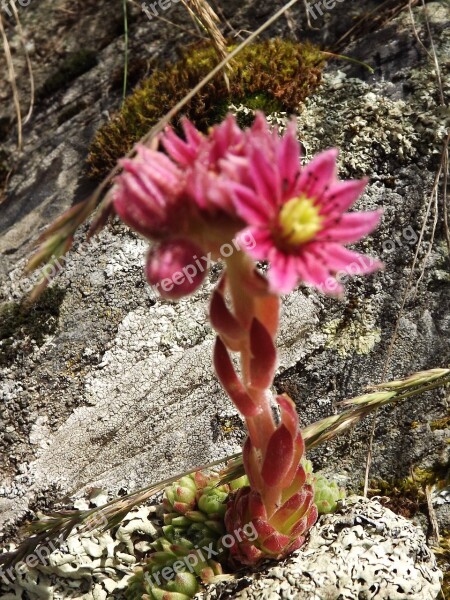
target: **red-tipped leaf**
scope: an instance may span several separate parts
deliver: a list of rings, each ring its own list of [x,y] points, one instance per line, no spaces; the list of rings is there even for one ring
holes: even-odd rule
[[[257,389],[265,389],[270,387],[272,383],[276,364],[276,350],[271,335],[261,322],[255,318],[252,322],[250,333],[250,348],[252,356],[250,364],[250,379],[251,386]]]
[[[294,441],[290,432],[284,425],[281,425],[274,433],[268,443],[264,461],[261,471],[262,477],[267,486],[280,486],[291,468],[294,454]]]
[[[243,385],[238,378],[228,353],[224,344],[220,338],[217,337],[214,352],[214,364],[217,375],[222,385],[243,416],[248,417],[252,417],[258,414],[260,409],[259,406],[255,405],[251,398],[247,393]]]

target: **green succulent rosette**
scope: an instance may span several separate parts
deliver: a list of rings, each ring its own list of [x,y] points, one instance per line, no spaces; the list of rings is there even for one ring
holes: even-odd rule
[[[344,488],[340,488],[335,481],[329,481],[325,476],[314,473],[311,461],[305,460],[303,463],[308,483],[313,486],[314,492],[314,502],[318,509],[319,514],[328,514],[336,511],[338,501],[344,499],[346,495]]]

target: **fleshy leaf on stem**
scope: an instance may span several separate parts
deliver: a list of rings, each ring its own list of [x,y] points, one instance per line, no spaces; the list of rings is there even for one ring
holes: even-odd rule
[[[258,319],[254,318],[252,322],[250,333],[250,349],[252,357],[250,363],[250,386],[253,388],[263,390],[270,387],[272,383],[276,365],[276,351],[272,337],[269,332],[265,327]]]
[[[218,337],[216,340],[214,351],[214,364],[217,375],[223,387],[233,401],[240,412],[246,417],[252,417],[256,415],[260,412],[260,407],[254,403],[242,384],[237,375],[234,368],[227,350],[222,340]]]
[[[239,348],[245,334],[237,319],[227,307],[223,293],[218,289],[213,291],[210,307],[210,320],[212,326],[226,342],[228,347],[232,350],[237,351]]]

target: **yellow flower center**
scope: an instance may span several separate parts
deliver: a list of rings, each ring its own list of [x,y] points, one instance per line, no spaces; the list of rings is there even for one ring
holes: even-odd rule
[[[279,216],[279,222],[281,226],[282,234],[283,239],[291,244],[299,244],[304,243],[312,239],[321,228],[323,219],[319,214],[319,207],[315,206],[313,199],[302,196],[293,198],[283,205],[282,209]]]

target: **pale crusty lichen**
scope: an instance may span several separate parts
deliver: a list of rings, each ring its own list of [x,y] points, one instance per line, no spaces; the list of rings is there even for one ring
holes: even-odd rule
[[[368,354],[381,339],[381,330],[374,327],[374,323],[369,320],[362,320],[364,321],[354,320],[346,323],[341,319],[336,319],[326,323],[323,327],[323,332],[327,334],[328,338],[325,344],[325,348],[336,349],[339,355],[343,357],[353,353],[361,355]]]
[[[255,579],[250,575],[216,584],[196,596],[199,600],[221,599],[250,600],[291,598],[308,599],[348,600],[361,597],[382,600],[430,600],[437,597],[442,577],[434,556],[426,545],[424,533],[409,521],[385,508],[376,501],[358,497],[352,497],[344,501],[337,513],[324,516],[312,530],[308,541],[302,549],[283,562],[270,568],[263,566]],[[49,558],[49,564],[25,571],[11,586],[4,585],[0,577],[0,597],[4,600],[22,600],[25,589],[28,600],[55,600],[59,598],[76,598],[80,600],[110,600],[122,598],[129,579],[138,560],[150,549],[149,542],[158,534],[155,507],[143,506],[130,512],[118,530],[101,533],[95,531],[72,535],[63,549],[54,552]],[[238,592],[244,579],[249,584],[243,592]]]
[[[392,164],[404,163],[416,156],[420,137],[414,125],[414,109],[402,100],[395,101],[381,95],[374,85],[370,85],[360,80],[348,78],[343,72],[339,71],[325,75],[321,90],[305,101],[306,107],[297,120],[300,139],[305,140],[313,154],[327,147],[335,146],[341,148],[341,175],[355,174],[365,174],[372,171],[375,164],[387,174],[392,172]]]
[[[426,545],[424,532],[409,521],[386,508],[376,501],[354,496],[346,500],[342,509],[334,514],[324,516],[312,530],[307,544],[281,564],[264,567],[256,576],[248,575],[239,577],[234,581],[219,583],[197,597],[202,600],[280,600],[284,598],[294,598],[298,600],[353,600],[357,598],[367,598],[383,600],[431,600],[438,597],[443,574],[437,566],[435,557]]]
[[[102,532],[95,530],[72,534],[59,550],[55,550],[49,557],[47,565],[41,565],[17,574],[9,586],[0,576],[0,599],[5,600],[22,600],[26,589],[26,597],[30,600],[52,600],[74,598],[81,600],[105,600],[115,598],[123,598],[124,591],[138,561],[150,548],[149,544],[160,532],[156,516],[156,506],[142,506],[133,510],[125,517],[117,531]],[[79,508],[87,508],[87,504],[82,506],[78,503]]]

